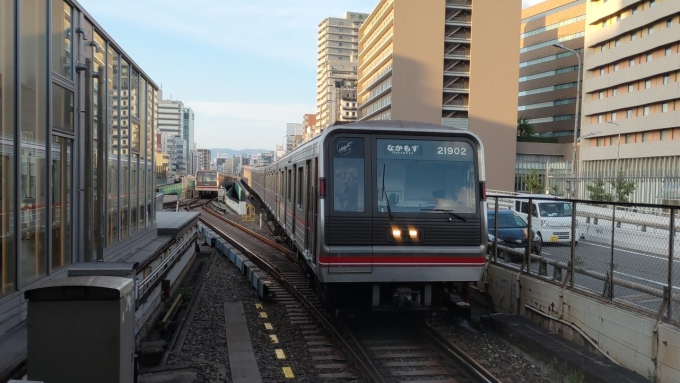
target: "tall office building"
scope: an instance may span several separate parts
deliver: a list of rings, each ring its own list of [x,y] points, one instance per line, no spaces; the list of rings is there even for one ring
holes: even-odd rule
[[[197,150],[201,153],[202,163],[202,169],[205,170],[210,170],[211,158],[211,153],[210,149],[199,149]]]
[[[174,135],[181,137],[183,136],[183,114],[184,106],[182,102],[177,100],[169,100],[161,99],[158,103],[158,129],[160,133],[166,132],[170,133],[174,133]]]
[[[666,183],[660,177],[680,177],[680,50],[680,0],[645,0],[641,1],[588,1],[586,16],[585,60],[581,166],[580,176],[585,177],[611,178],[617,175],[617,164],[627,177],[657,177],[658,190],[677,187]],[[647,202],[660,202],[662,191],[646,196]]]
[[[358,103],[360,120],[388,119],[420,121],[468,129],[479,135],[485,145],[486,153],[486,178],[490,189],[512,190],[514,174],[519,52],[520,2],[489,0],[429,0],[426,7],[420,2],[405,0],[381,0],[360,28],[359,38]]]
[[[316,125],[317,134],[328,126],[341,118],[340,102],[343,90],[356,90],[358,46],[358,29],[368,15],[363,13],[347,12],[340,18],[326,18],[319,25],[318,29],[317,84],[317,102]]]
[[[186,141],[187,145],[186,146],[188,162],[187,168],[190,174],[194,174],[196,173],[191,171],[195,168],[194,161],[195,144],[194,141],[194,112],[191,108],[187,107],[182,110],[183,119],[182,120],[182,138]]]
[[[574,129],[578,122],[575,118],[576,103],[578,86],[578,69],[579,57],[583,58],[586,0],[548,0],[522,10],[522,16],[520,40],[520,63],[518,120],[526,120],[532,127],[533,135],[517,137],[515,181],[515,190],[526,190],[525,179],[534,170],[546,182],[545,174],[550,174],[547,187],[554,193],[561,194],[566,192],[567,184],[564,180],[571,176],[573,151]],[[572,52],[552,45],[559,44],[575,51],[578,57]]]

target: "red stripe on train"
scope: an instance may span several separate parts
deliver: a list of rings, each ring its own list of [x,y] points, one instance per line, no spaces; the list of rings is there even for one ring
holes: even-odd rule
[[[350,256],[348,257],[330,256],[319,257],[319,263],[328,264],[379,264],[408,264],[412,265],[423,264],[454,264],[474,266],[477,265],[483,265],[485,262],[485,256],[475,257],[428,257],[406,256],[389,256],[385,257],[379,256]]]

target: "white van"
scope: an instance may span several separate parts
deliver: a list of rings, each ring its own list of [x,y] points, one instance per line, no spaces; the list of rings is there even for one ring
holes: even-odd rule
[[[544,194],[519,194],[518,197],[523,197],[532,198],[532,229],[540,236],[543,243],[556,243],[571,244],[572,209],[572,203],[558,200],[558,197]],[[518,200],[514,203],[513,210],[528,222],[529,204],[529,199]],[[579,238],[577,229],[576,244]]]

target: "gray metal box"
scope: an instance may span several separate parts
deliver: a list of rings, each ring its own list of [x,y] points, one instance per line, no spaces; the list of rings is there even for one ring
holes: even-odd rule
[[[28,301],[27,333],[28,337],[27,359],[28,363],[28,380],[41,380],[47,383],[86,382],[132,382],[134,378],[134,330],[135,318],[134,281],[128,278],[102,276],[86,277],[82,276],[51,280],[39,287],[25,292],[25,297]]]

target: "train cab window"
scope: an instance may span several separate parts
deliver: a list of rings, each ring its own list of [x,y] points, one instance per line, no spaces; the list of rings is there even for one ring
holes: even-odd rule
[[[335,140],[332,145],[333,161],[333,199],[334,211],[355,212],[365,212],[365,198],[364,194],[365,186],[365,176],[364,143],[364,139],[355,137],[350,138],[340,137]]]
[[[388,213],[388,204],[392,212],[431,214],[441,214],[442,210],[451,211],[458,213],[476,213],[478,209],[478,176],[476,171],[475,152],[470,144],[464,141],[445,141],[390,138],[377,140],[376,156],[377,196],[377,211],[383,213]]]

